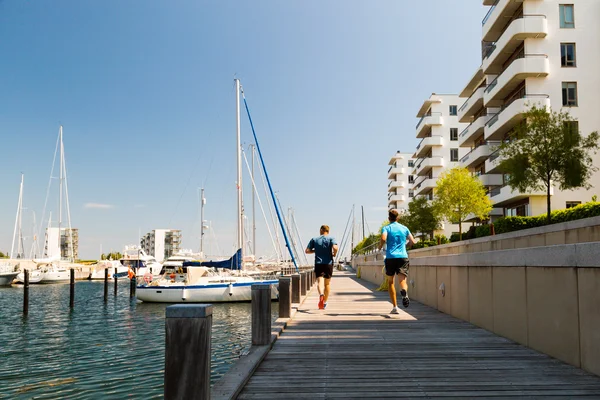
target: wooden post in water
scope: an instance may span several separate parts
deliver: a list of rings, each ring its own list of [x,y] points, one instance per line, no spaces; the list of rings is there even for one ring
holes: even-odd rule
[[[292,303],[291,299],[292,295],[291,286],[291,277],[279,277],[279,318],[290,318],[291,316]]]
[[[74,307],[75,286],[75,272],[73,268],[71,268],[70,271],[70,301],[69,305],[70,309],[73,309]]]
[[[136,293],[136,278],[134,275],[130,280],[130,298],[131,298],[135,297]]]
[[[29,271],[28,269],[24,269],[24,288],[23,309],[23,313],[25,316],[28,315],[29,295]]]
[[[292,282],[292,303],[300,303],[300,291],[301,293],[300,286],[300,275],[298,274],[294,274],[291,276]]]
[[[267,345],[270,343],[271,335],[271,284],[253,284],[251,288],[252,302],[252,345]]]
[[[108,270],[106,267],[104,275],[104,301],[107,302],[108,298]]]
[[[118,293],[118,280],[116,274],[116,267],[115,269],[115,274],[113,274],[114,286],[114,296],[116,297]]]
[[[307,273],[305,272],[303,272],[299,275],[301,275],[301,293],[300,291],[301,296],[305,296],[307,292]]]
[[[178,304],[166,308],[166,321],[165,326],[166,332],[164,394],[165,400],[186,399],[210,399],[211,351],[212,305]]]

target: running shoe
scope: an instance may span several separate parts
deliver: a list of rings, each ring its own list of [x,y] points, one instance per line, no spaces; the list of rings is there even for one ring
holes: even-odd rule
[[[319,297],[318,308],[320,309],[324,309],[324,295],[320,295]]]
[[[327,303],[324,303],[323,308],[324,309],[328,308],[327,307]]]
[[[401,290],[402,302],[402,303],[405,308],[409,307],[410,301],[409,297],[408,296],[406,291],[405,290]]]
[[[391,310],[390,314],[399,314],[399,309],[396,307],[395,307]]]

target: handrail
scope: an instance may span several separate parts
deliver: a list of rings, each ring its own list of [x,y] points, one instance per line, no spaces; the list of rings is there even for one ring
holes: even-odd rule
[[[501,143],[501,141],[485,141],[482,143],[478,144],[470,151],[464,156],[460,159],[460,162],[463,163],[468,160],[469,157],[470,159],[470,155],[480,147],[483,146],[493,146]]]
[[[528,58],[543,57],[547,59],[549,55],[545,54],[529,54],[525,53],[523,54],[518,56],[514,59],[511,62],[507,67],[502,70],[490,84],[486,87],[485,92],[486,93],[490,93],[497,84],[498,78],[509,68],[510,68],[515,61],[522,59]]]
[[[549,98],[550,96],[546,94],[526,94],[520,97],[514,97],[510,102],[503,105],[498,113],[494,114],[494,115],[486,124],[486,126],[490,127],[496,122],[497,122],[499,115],[515,101],[517,100],[531,98]]]
[[[525,14],[515,19],[509,24],[508,24],[504,30],[500,35],[500,38],[512,24],[515,21],[522,19],[533,17],[542,17],[545,19],[547,19],[546,15],[542,14]],[[495,45],[499,42],[497,41],[492,43],[492,44],[487,50],[483,56],[483,59],[487,59],[495,50],[497,46]]]
[[[483,88],[487,88],[487,85],[483,85],[485,86],[481,86],[477,87],[461,107],[459,110],[459,112],[463,110],[468,104],[471,99],[477,92],[477,91],[483,87]]]
[[[484,26],[489,19],[491,15],[496,7],[499,1],[500,0],[496,0],[493,5],[492,5],[488,11],[488,12],[482,21],[482,26]]]
[[[416,129],[417,131],[420,125],[426,117],[435,116],[442,116],[442,113],[440,112],[434,112],[427,114],[422,117],[421,118],[416,126]]]

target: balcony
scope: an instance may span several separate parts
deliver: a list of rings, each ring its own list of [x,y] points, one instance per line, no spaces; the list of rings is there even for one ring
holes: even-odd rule
[[[505,186],[500,188],[494,189],[490,191],[490,198],[495,208],[499,207],[503,207],[511,204],[517,201],[523,200],[533,196],[546,196],[545,191],[536,191],[524,193],[517,191],[513,191],[509,186]],[[553,195],[553,187],[551,190],[551,195]]]
[[[427,178],[423,180],[420,183],[414,187],[414,195],[416,196],[425,195],[431,192],[436,186],[437,178]]]
[[[389,182],[388,187],[388,192],[392,192],[396,191],[397,188],[405,188],[406,186],[406,181],[398,181],[394,180],[394,181]]]
[[[486,171],[488,175],[495,173],[500,172],[498,167],[500,163],[501,160],[500,160],[498,151],[494,151],[490,156],[485,162],[485,171]]]
[[[487,13],[482,22],[482,40],[488,42],[494,42],[498,41],[504,31],[508,21],[512,19],[515,13],[524,4],[522,4],[525,0],[516,1],[512,0],[496,0]]]
[[[401,167],[395,167],[393,166],[388,169],[388,179],[394,179],[397,174],[405,174],[406,172],[405,168]]]
[[[444,137],[435,135],[437,136],[431,136],[423,138],[417,147],[415,154],[415,158],[420,158],[426,155],[431,148],[435,146],[444,146]]]
[[[431,126],[438,126],[443,124],[443,120],[442,113],[438,112],[434,112],[423,116],[420,120],[416,127],[416,138],[423,138],[431,134]]]
[[[486,160],[494,150],[494,148],[500,144],[500,142],[488,142],[477,147],[463,157],[460,161],[462,167],[468,168],[476,166]]]
[[[406,200],[406,196],[403,194],[395,194],[393,195],[388,197],[388,205],[392,203],[403,202],[407,201]]]
[[[487,115],[482,115],[484,116],[479,117],[463,130],[459,136],[459,147],[470,147],[474,145],[474,140],[483,134],[485,126],[487,122],[491,117]]]
[[[427,174],[433,167],[444,167],[445,163],[443,157],[435,157],[425,158],[417,165],[416,170],[416,175],[423,176]]]
[[[497,174],[485,173],[487,174],[482,174],[478,176],[478,178],[484,187],[491,187],[502,186],[503,184],[503,178],[501,174]]]
[[[508,132],[523,120],[523,114],[533,105],[540,107],[550,107],[550,98],[546,95],[525,95],[522,97],[514,100],[506,106],[497,114],[491,117],[486,124],[484,132],[484,140],[502,140],[507,132]]]
[[[473,93],[465,102],[458,111],[458,116],[459,122],[464,123],[471,122],[472,117],[483,107],[484,92],[485,88],[484,86],[477,88]]]
[[[521,58],[517,58],[485,89],[484,100],[485,107],[498,107],[502,105],[504,99],[528,78],[544,77],[548,75],[550,69],[547,55],[533,55],[523,54]]]
[[[485,74],[498,74],[502,71],[503,65],[526,38],[543,38],[547,36],[548,32],[548,27],[545,15],[524,15],[524,16],[511,22],[498,41],[492,47],[483,60],[482,67]]]

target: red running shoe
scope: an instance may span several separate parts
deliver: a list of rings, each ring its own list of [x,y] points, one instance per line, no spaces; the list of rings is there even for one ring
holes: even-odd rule
[[[324,295],[320,295],[318,304],[318,308],[320,309],[324,309]]]

